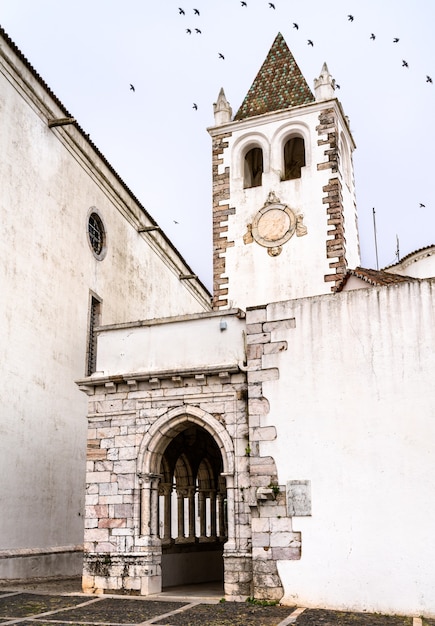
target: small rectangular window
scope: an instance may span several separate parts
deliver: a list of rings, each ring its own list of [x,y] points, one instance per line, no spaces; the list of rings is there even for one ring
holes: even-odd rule
[[[89,312],[88,335],[87,358],[87,375],[89,376],[96,371],[97,349],[97,337],[95,329],[100,325],[101,315],[101,301],[91,294]]]

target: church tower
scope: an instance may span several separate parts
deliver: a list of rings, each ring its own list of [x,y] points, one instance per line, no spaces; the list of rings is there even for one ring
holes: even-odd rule
[[[279,33],[241,106],[233,119],[231,108],[222,89],[214,106],[215,126],[208,129],[213,141],[213,225],[214,309],[237,307],[243,308],[283,300],[331,293],[348,268],[359,265],[359,252],[352,156],[355,145],[340,103],[335,96],[335,84],[325,63],[315,84],[315,96],[311,91],[284,39]]]

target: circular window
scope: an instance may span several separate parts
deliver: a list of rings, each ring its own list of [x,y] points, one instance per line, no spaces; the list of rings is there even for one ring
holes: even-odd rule
[[[105,254],[106,246],[105,248],[106,239],[104,226],[102,221],[98,214],[94,212],[89,215],[88,222],[88,237],[90,245],[94,254],[96,258],[100,260],[104,258]]]

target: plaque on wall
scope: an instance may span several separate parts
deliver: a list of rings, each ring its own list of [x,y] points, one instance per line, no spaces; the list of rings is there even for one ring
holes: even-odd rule
[[[293,480],[287,482],[286,488],[287,502],[287,513],[289,517],[306,516],[312,516],[311,507],[311,481],[307,480]]]

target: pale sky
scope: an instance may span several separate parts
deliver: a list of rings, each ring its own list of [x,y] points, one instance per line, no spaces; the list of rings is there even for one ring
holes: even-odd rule
[[[211,140],[205,128],[215,125],[212,106],[222,86],[235,114],[278,33],[282,33],[311,89],[324,61],[341,89],[335,91],[348,117],[357,148],[354,159],[362,266],[376,268],[373,222],[373,207],[376,211],[379,268],[395,262],[398,236],[400,256],[435,242],[435,194],[433,185],[432,158],[435,147],[435,39],[432,32],[435,21],[434,0],[336,0],[331,4],[321,0],[272,0],[276,9],[270,8],[268,0],[248,0],[245,8],[239,0],[73,0],[0,0],[0,24],[161,227],[204,283],[211,289]]]

